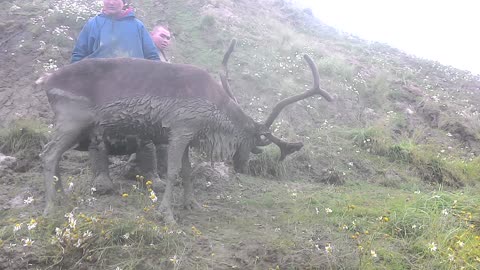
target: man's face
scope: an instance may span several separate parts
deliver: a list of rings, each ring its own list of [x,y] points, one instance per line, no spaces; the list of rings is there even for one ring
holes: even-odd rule
[[[123,5],[123,1],[121,0],[103,0],[103,5],[104,3],[103,10],[106,15],[112,16],[119,15],[122,11]]]
[[[170,32],[162,27],[158,27],[151,33],[152,37],[153,40],[158,49],[163,50],[170,44],[171,35]]]

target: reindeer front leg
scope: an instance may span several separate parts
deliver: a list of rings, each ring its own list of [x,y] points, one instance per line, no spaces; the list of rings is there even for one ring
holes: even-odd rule
[[[196,200],[193,193],[193,178],[191,174],[192,170],[191,163],[189,159],[189,147],[186,147],[185,151],[182,158],[182,166],[180,174],[182,179],[182,182],[184,190],[184,195],[183,204],[184,208],[191,210],[200,208],[200,204]]]
[[[183,155],[187,147],[193,136],[192,133],[186,130],[172,130],[170,137],[171,139],[168,146],[167,177],[167,181],[165,191],[160,205],[159,210],[163,217],[165,222],[174,224],[175,222],[173,213],[172,208],[173,192],[173,188],[174,184],[179,176],[181,168],[182,160]]]
[[[94,177],[93,181],[93,185],[96,189],[96,193],[101,195],[106,194],[110,194],[114,192],[113,183],[109,175],[108,158],[108,153],[104,141],[103,136],[103,132],[101,127],[96,127],[92,132],[90,136],[89,154],[91,163],[92,172]]]
[[[158,188],[162,189],[165,187],[165,183],[160,178],[158,174],[157,163],[157,154],[156,147],[151,140],[141,140],[140,147],[137,152],[136,156],[138,165],[141,173],[145,176],[146,180],[151,180],[155,188],[158,189]]]

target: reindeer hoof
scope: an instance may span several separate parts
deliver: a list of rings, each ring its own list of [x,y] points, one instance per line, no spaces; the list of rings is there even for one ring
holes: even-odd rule
[[[165,191],[166,183],[159,178],[155,179],[154,178],[152,189],[157,193],[163,193]]]
[[[189,198],[184,201],[184,208],[191,211],[192,210],[197,210],[202,208],[202,206],[193,198]]]
[[[166,224],[174,225],[176,224],[173,213],[171,209],[172,208],[164,207],[160,206],[159,211],[163,219]]]
[[[93,180],[93,184],[95,188],[95,194],[100,195],[102,195],[113,194],[115,190],[113,186],[113,182],[112,181],[108,176],[100,175]]]

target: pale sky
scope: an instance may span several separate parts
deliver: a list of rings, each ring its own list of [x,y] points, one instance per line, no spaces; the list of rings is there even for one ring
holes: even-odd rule
[[[480,74],[480,0],[353,0],[292,0],[311,8],[316,16],[323,22],[340,30],[354,34],[364,39],[383,42],[408,53],[421,57],[438,61],[443,64],[470,71],[474,73]]]

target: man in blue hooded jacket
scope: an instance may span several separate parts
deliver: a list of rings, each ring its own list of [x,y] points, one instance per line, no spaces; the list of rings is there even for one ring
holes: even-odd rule
[[[71,62],[74,63],[85,58],[109,58],[124,57],[141,58],[155,60],[160,60],[157,49],[150,35],[141,21],[135,18],[133,8],[125,6],[125,0],[103,0],[103,8],[102,13],[90,19],[83,28],[80,33],[72,54]],[[112,182],[108,175],[108,154],[103,143],[99,142],[90,142],[89,149],[89,153],[93,161],[92,168],[94,175],[94,183],[98,194],[109,192]],[[148,165],[152,162],[145,162],[144,160],[155,155],[155,148],[153,143],[147,141],[141,145],[139,150],[137,150],[137,156],[140,155],[140,161]],[[146,177],[159,183],[162,183],[155,169],[150,167]],[[103,170],[107,167],[107,171]]]
[[[133,8],[129,7],[124,8],[125,0],[103,0],[103,8],[102,13],[90,19],[83,28],[80,33],[72,54],[71,63],[79,61],[85,58],[106,58],[125,57],[142,58],[154,60],[160,60],[157,49],[150,35],[141,21],[135,18]]]

